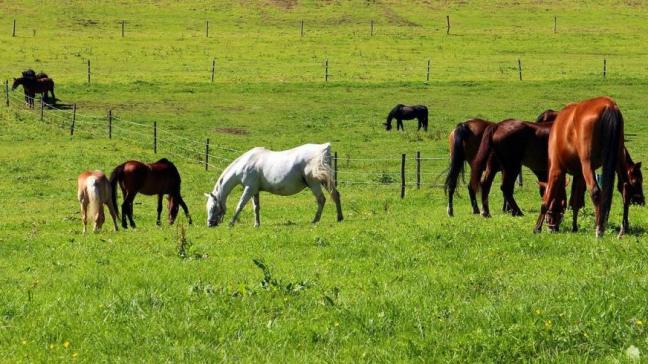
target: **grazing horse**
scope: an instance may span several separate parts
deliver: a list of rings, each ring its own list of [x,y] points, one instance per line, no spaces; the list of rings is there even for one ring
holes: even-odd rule
[[[273,151],[259,147],[251,149],[239,157],[226,168],[218,179],[211,193],[205,194],[207,198],[207,225],[211,227],[216,226],[223,221],[226,210],[226,203],[229,193],[238,185],[243,185],[244,190],[231,220],[230,225],[234,224],[246,203],[253,198],[256,227],[260,226],[259,206],[259,196],[260,190],[283,196],[295,195],[308,186],[315,195],[318,207],[312,223],[317,223],[320,219],[326,200],[321,187],[327,189],[337,208],[337,221],[342,221],[343,217],[339,193],[336,189],[333,172],[330,166],[330,144],[306,144],[286,151]]]
[[[187,207],[180,193],[181,185],[180,175],[174,164],[165,158],[154,163],[146,164],[138,161],[130,160],[116,167],[111,173],[110,182],[112,189],[112,201],[117,207],[117,195],[116,188],[118,183],[121,188],[124,200],[122,204],[122,225],[125,230],[128,226],[127,217],[132,228],[136,228],[133,218],[133,202],[137,192],[147,195],[158,195],[157,216],[157,225],[161,224],[160,220],[163,195],[168,194],[169,224],[173,224],[178,214],[179,206],[183,209],[190,225],[192,220]]]
[[[118,230],[117,220],[118,218],[118,211],[112,199],[111,185],[103,172],[99,171],[87,171],[80,174],[77,181],[78,188],[77,195],[80,204],[83,227],[83,232],[85,235],[87,228],[87,218],[89,211],[93,213],[94,227],[93,231],[96,232],[101,228],[105,220],[103,205],[106,204],[113,220],[115,232]]]
[[[450,133],[448,138],[450,150],[450,166],[445,181],[445,191],[448,197],[448,205],[447,210],[448,216],[453,216],[453,198],[459,176],[463,174],[465,162],[468,162],[471,166],[480,144],[484,130],[489,126],[495,123],[480,119],[470,119],[457,125],[455,129]],[[475,192],[469,184],[468,191],[474,215],[479,213]],[[486,179],[492,181],[499,168],[492,158],[487,169],[488,174]]]
[[[540,181],[547,181],[547,143],[553,122],[549,121],[534,123],[510,119],[490,126],[485,130],[471,171],[471,186],[474,191],[482,190],[482,216],[486,217],[490,216],[488,196],[492,180],[481,179],[488,160],[494,157],[500,166],[502,173],[502,183],[501,187],[504,197],[506,210],[510,211],[513,216],[520,216],[524,215],[513,197],[514,183],[523,165],[531,169]],[[542,197],[543,188],[539,190]]]
[[[393,128],[391,123],[394,118],[397,120],[397,130],[404,130],[402,120],[410,120],[416,118],[418,121],[418,131],[422,127],[426,132],[428,127],[428,110],[426,106],[422,105],[407,106],[402,104],[397,104],[390,112],[387,117],[386,123],[384,125],[387,131],[389,131]]]
[[[51,92],[53,100],[56,100],[54,93],[54,81],[49,78],[38,79],[29,77],[21,77],[19,78],[15,78],[13,83],[12,90],[14,90],[20,85],[22,85],[27,98],[30,108],[34,108],[34,99],[36,94],[39,93],[43,95],[42,98],[47,98],[48,91]]]
[[[49,78],[49,76],[43,72],[36,73],[33,69],[29,69],[22,72],[22,77],[36,79],[40,79]],[[30,97],[28,94],[26,89],[24,89],[24,92],[25,102],[29,104],[29,101]],[[47,95],[44,96],[47,98]]]
[[[574,175],[575,180],[583,181],[589,190],[596,212],[596,236],[600,237],[603,233],[608,217],[612,202],[615,172],[624,164],[624,124],[622,115],[616,103],[610,97],[599,97],[568,105],[559,112],[549,137],[548,151],[549,163],[548,181],[541,208],[534,231],[539,233],[546,218],[549,231],[558,231],[566,206],[565,175],[568,173]],[[602,186],[599,186],[595,177],[595,170],[602,166]]]

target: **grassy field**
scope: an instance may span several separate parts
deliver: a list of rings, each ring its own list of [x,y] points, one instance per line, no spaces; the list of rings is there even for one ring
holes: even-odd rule
[[[644,208],[631,208],[631,233],[619,241],[615,236],[622,216],[617,193],[606,237],[596,241],[591,203],[584,209],[578,233],[531,234],[540,201],[530,173],[515,194],[526,215],[515,219],[494,209],[502,202],[496,187],[491,195],[494,216],[488,220],[471,215],[464,187],[455,205],[455,218],[447,218],[441,182],[447,163],[447,134],[460,121],[476,116],[492,120],[514,117],[531,120],[543,110],[593,96],[608,95],[616,99],[626,120],[627,145],[635,160],[648,160],[648,97],[644,92],[648,86],[648,8],[639,1],[506,1],[436,2],[358,1],[118,2],[0,2],[0,80],[11,79],[30,66],[55,78],[60,110],[30,111],[20,102],[22,90],[10,93],[10,107],[0,106],[0,362],[262,361],[266,362],[411,361],[431,362],[594,361],[625,361],[648,350],[647,215]],[[338,153],[344,222],[337,224],[330,198],[320,224],[310,225],[316,206],[310,191],[290,198],[261,195],[262,228],[254,229],[252,208],[245,209],[237,226],[207,229],[204,197],[230,159],[252,146],[285,149],[301,143],[328,141]],[[86,168],[108,171],[128,158],[150,161],[163,157],[173,160],[182,174],[184,195],[196,223],[189,227],[182,215],[175,226],[155,226],[155,199],[139,196],[135,208],[136,230],[90,234],[82,236],[75,177]],[[416,133],[415,122],[405,122],[405,132],[385,132],[380,123],[395,103],[425,103],[431,111],[429,133]],[[407,153],[407,196],[400,200],[398,183],[378,183],[398,179],[400,153]],[[421,190],[413,188],[414,154],[420,151],[424,159]],[[211,145],[210,171],[201,164],[206,138]],[[152,122],[159,126],[158,154],[152,151]],[[107,137],[106,113],[114,112],[113,139]],[[73,138],[69,134],[72,103],[78,111]],[[324,59],[329,59],[330,80],[324,83]],[[215,81],[210,83],[212,59],[216,60]],[[87,85],[87,60],[92,66],[91,84]],[[523,64],[523,82],[518,79],[518,58]],[[451,33],[446,35],[446,14],[451,18]],[[425,83],[428,58],[431,62],[430,81]],[[229,217],[241,189],[230,200]],[[602,80],[603,59],[607,60],[607,78]],[[125,37],[121,37],[121,20],[125,20]],[[253,260],[265,263],[265,272]]]

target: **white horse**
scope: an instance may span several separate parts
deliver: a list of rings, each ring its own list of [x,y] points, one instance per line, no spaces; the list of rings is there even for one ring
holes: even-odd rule
[[[297,194],[308,186],[315,196],[318,206],[313,223],[319,222],[326,199],[322,190],[322,186],[328,191],[337,208],[337,220],[342,222],[343,218],[339,193],[335,187],[333,172],[330,166],[330,143],[324,144],[306,144],[289,150],[276,152],[259,147],[251,149],[232,162],[223,172],[219,178],[212,192],[207,194],[207,223],[210,228],[222,222],[226,211],[226,202],[228,196],[235,186],[243,184],[244,190],[233,216],[230,225],[235,223],[239,214],[249,199],[253,198],[256,228],[260,225],[259,208],[259,192],[264,191],[279,195],[286,196]]]

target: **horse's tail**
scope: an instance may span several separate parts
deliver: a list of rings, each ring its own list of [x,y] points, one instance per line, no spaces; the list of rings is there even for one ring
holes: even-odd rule
[[[619,109],[615,105],[610,107],[606,107],[600,119],[600,136],[602,143],[601,161],[602,165],[602,194],[601,203],[602,225],[605,226],[608,218],[611,207],[613,192],[615,174],[618,161],[623,135],[623,118]]]
[[[475,192],[479,191],[481,178],[492,149],[492,138],[494,133],[497,129],[497,124],[487,126],[483,134],[478,151],[471,165],[471,176],[470,185]]]
[[[312,159],[309,163],[311,171],[311,175],[313,179],[320,182],[325,188],[329,192],[335,190],[335,178],[333,169],[331,167],[331,161],[330,144],[326,143],[324,147],[316,158]]]
[[[446,194],[450,191],[455,189],[456,187],[459,175],[463,176],[464,170],[464,163],[466,159],[463,143],[470,135],[470,129],[466,123],[459,123],[453,131],[453,139],[450,152],[451,156],[450,161],[450,166],[445,180],[444,187]]]
[[[87,193],[88,199],[88,203],[90,210],[94,213],[98,213],[102,207],[101,190],[100,182],[96,176],[93,175],[88,177],[85,188]]]
[[[124,167],[125,163],[118,166],[112,171],[109,179],[111,190],[111,199],[117,215],[119,215],[119,209],[117,203],[117,187],[118,183],[123,177]]]

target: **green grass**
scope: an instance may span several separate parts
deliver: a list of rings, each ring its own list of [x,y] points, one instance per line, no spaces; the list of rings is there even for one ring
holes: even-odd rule
[[[648,9],[639,2],[545,2],[479,1],[449,5],[420,1],[407,5],[394,1],[315,2],[272,1],[223,3],[84,3],[68,1],[42,8],[41,2],[0,2],[0,79],[10,79],[29,66],[53,76],[61,104],[78,104],[75,136],[69,137],[70,111],[45,110],[44,123],[17,100],[23,92],[13,92],[10,108],[0,107],[0,359],[7,362],[63,361],[104,362],[214,361],[325,362],[375,361],[472,362],[554,361],[571,362],[628,360],[624,351],[633,344],[644,354],[648,349],[646,210],[631,208],[631,235],[616,240],[621,214],[617,193],[606,237],[595,241],[591,203],[585,208],[578,233],[531,234],[540,201],[530,173],[515,194],[526,215],[516,219],[496,211],[490,220],[471,215],[463,186],[455,205],[456,218],[446,218],[444,193],[439,187],[447,160],[423,160],[422,189],[412,187],[415,151],[426,157],[448,157],[446,136],[458,121],[477,116],[493,120],[515,117],[530,120],[545,109],[599,95],[610,95],[618,102],[626,120],[627,145],[635,160],[648,160],[646,136],[648,71],[646,50]],[[235,227],[207,228],[203,193],[211,190],[226,161],[254,145],[282,149],[305,142],[329,142],[338,153],[344,222],[337,224],[330,198],[320,224],[310,225],[316,206],[310,191],[291,197],[261,195],[261,228],[253,229],[253,213],[248,206]],[[196,224],[189,227],[181,215],[176,226],[155,226],[155,199],[139,196],[135,208],[136,230],[82,235],[76,195],[76,175],[87,168],[108,171],[126,159],[152,160],[165,156],[176,163],[183,177],[183,192]],[[381,125],[388,110],[396,103],[426,103],[431,111],[429,133],[416,133],[414,122],[405,122],[406,133],[385,132]],[[398,184],[349,184],[398,178],[400,153],[407,153],[407,196],[400,200]],[[203,141],[210,138],[213,167],[206,173],[202,164]],[[110,108],[116,116],[112,141],[107,138],[105,116]],[[152,121],[161,128],[157,155],[152,152]],[[186,227],[186,258],[179,256],[180,226]],[[328,58],[332,78],[323,83],[323,60]],[[92,62],[92,85],[86,85],[86,59]],[[424,83],[427,59],[432,59],[431,82]],[[490,206],[501,206],[501,196],[494,187]],[[216,81],[210,82],[211,58],[216,58]],[[524,81],[518,81],[517,58],[522,59]],[[445,33],[445,14],[451,15],[451,35]],[[603,58],[609,63],[606,81],[601,76]],[[228,218],[241,191],[236,190],[229,206]],[[126,19],[126,38],[120,35],[120,19]],[[17,18],[17,37],[11,37],[12,18]],[[210,19],[210,38],[205,38],[204,21]],[[264,273],[253,261],[260,260],[270,269]],[[305,22],[305,38],[299,38],[300,20]],[[375,36],[369,36],[369,22],[375,20]],[[558,15],[558,32],[553,34],[553,16]]]

